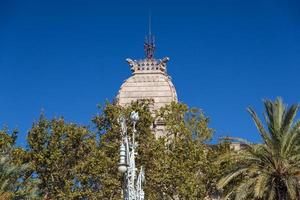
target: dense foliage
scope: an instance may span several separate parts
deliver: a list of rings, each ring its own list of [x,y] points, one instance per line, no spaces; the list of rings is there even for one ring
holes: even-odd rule
[[[28,135],[28,143],[29,147],[27,157],[28,161],[31,165],[31,173],[36,174],[40,181],[38,186],[41,192],[41,195],[46,199],[82,199],[92,197],[100,190],[99,180],[100,178],[101,166],[96,159],[98,154],[97,144],[95,138],[97,137],[86,127],[70,123],[66,123],[63,119],[46,120],[42,115],[38,122],[34,124]]]
[[[217,177],[215,173],[219,173],[218,166],[213,160],[217,158],[213,153],[213,148],[206,143],[211,137],[213,130],[208,127],[209,120],[203,113],[196,109],[189,109],[186,105],[173,103],[163,108],[156,113],[151,113],[148,105],[152,102],[144,101],[134,103],[125,109],[113,104],[106,104],[101,114],[96,116],[93,120],[97,126],[100,137],[100,149],[106,159],[105,174],[103,178],[102,185],[103,199],[120,199],[120,190],[122,181],[117,173],[117,165],[119,157],[120,133],[120,129],[118,121],[120,114],[129,117],[130,112],[134,110],[140,112],[140,119],[137,125],[139,146],[138,151],[139,156],[137,161],[139,166],[144,165],[146,173],[146,181],[145,190],[147,199],[174,199],[178,198],[183,199],[195,198],[202,199],[215,187],[216,178],[208,180],[204,174],[208,174],[212,177]],[[165,122],[167,135],[156,138],[153,133],[155,119],[161,119],[162,117]],[[131,125],[128,124],[128,132],[131,133]]]
[[[300,148],[299,144],[300,138],[300,121],[293,122],[299,106],[293,105],[287,109],[280,98],[273,102],[269,100],[264,101],[265,113],[264,113],[267,129],[265,129],[263,124],[260,120],[255,112],[250,108],[248,110],[255,123],[262,138],[263,144],[255,144],[245,143],[243,150],[236,152],[230,152],[227,156],[237,163],[232,171],[221,179],[218,186],[225,189],[229,184],[229,190],[227,190],[225,199],[232,197],[236,199],[254,199],[287,200],[296,200],[300,199],[300,184],[299,180],[300,168]],[[229,183],[234,182],[234,184]]]
[[[24,154],[23,150],[14,146],[16,141],[17,132],[15,131],[11,134],[9,134],[7,129],[3,129],[5,130],[0,131],[0,200],[4,200],[13,199],[17,200],[26,199],[38,199],[39,195],[37,185],[38,179],[34,179],[26,174],[29,168],[29,164],[20,164],[20,160]],[[21,154],[18,152],[23,152]]]
[[[299,199],[299,172],[300,166],[299,147],[299,133],[300,121],[293,123],[299,105],[294,105],[287,109],[283,104],[278,98],[275,102],[265,101],[267,130],[251,108],[249,111],[258,128],[263,140],[262,144],[251,144],[242,140],[243,148],[239,151],[230,150],[230,140],[222,140],[215,145],[210,142],[214,132],[209,126],[210,119],[202,111],[180,103],[173,103],[154,112],[150,110],[152,101],[138,101],[125,108],[115,103],[106,103],[92,119],[91,127],[68,122],[61,118],[48,119],[42,114],[38,121],[34,123],[28,133],[27,138],[28,143],[26,148],[15,147],[17,132],[8,133],[7,128],[0,132],[0,199],[90,199],[117,200],[121,199],[123,177],[117,170],[117,165],[119,161],[119,147],[121,139],[119,119],[120,115],[125,115],[129,134],[132,134],[132,125],[129,119],[131,111],[138,111],[140,118],[137,124],[137,133],[138,147],[137,166],[144,166],[146,174],[146,182],[144,187],[147,200],[204,199],[209,199],[214,196],[224,195],[223,199],[259,199],[290,200]],[[158,121],[163,121],[165,134],[157,137],[153,134]]]

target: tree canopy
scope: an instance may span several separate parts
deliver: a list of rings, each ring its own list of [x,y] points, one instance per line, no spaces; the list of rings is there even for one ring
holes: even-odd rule
[[[269,100],[264,101],[265,110],[264,115],[266,128],[255,112],[250,107],[248,110],[256,126],[263,141],[263,144],[252,144],[246,142],[243,149],[238,152],[229,152],[225,157],[232,159],[236,164],[229,173],[220,180],[218,186],[227,189],[225,200],[231,197],[237,199],[254,199],[295,200],[300,199],[300,184],[299,180],[300,168],[299,144],[300,138],[300,121],[294,121],[299,107],[296,103],[288,108],[283,103],[280,97],[273,102]],[[235,184],[229,184],[233,182]]]
[[[235,151],[230,148],[231,140],[221,140],[217,143],[210,142],[215,130],[210,127],[210,120],[201,109],[191,108],[184,104],[174,102],[156,111],[150,110],[152,102],[147,100],[134,102],[125,108],[114,102],[108,102],[103,106],[99,107],[99,113],[93,117],[89,126],[69,122],[62,118],[47,119],[43,113],[27,133],[27,147],[16,147],[17,131],[9,132],[6,127],[0,133],[0,199],[92,199],[115,200],[121,199],[123,177],[117,170],[119,159],[119,148],[121,140],[121,128],[118,120],[121,115],[127,119],[128,134],[132,134],[132,123],[129,119],[131,111],[137,111],[140,117],[136,127],[138,144],[136,165],[145,167],[146,181],[144,187],[146,200],[205,199],[221,195],[224,199],[293,200],[299,199],[299,176],[300,172],[299,141],[300,121],[295,121],[298,105],[286,107],[280,98],[274,101],[264,100],[265,110],[265,124],[260,120],[255,112],[250,107],[248,110],[256,125],[263,140],[262,144],[253,144],[242,139],[238,139],[243,146],[239,151]],[[155,130],[159,121],[164,123],[164,135],[155,136]]]

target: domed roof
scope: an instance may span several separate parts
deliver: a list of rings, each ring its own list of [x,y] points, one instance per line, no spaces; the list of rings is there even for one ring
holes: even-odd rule
[[[121,106],[125,106],[129,104],[133,101],[141,99],[152,99],[154,103],[153,107],[155,110],[165,105],[177,100],[177,96],[175,88],[171,80],[170,76],[167,75],[166,68],[166,64],[169,59],[167,57],[163,59],[148,59],[148,58],[141,60],[137,61],[137,60],[126,59],[130,66],[132,72],[132,76],[127,79],[122,85],[117,96],[118,102]]]

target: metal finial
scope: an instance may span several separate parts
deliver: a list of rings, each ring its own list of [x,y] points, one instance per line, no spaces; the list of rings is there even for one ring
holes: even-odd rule
[[[148,29],[149,33],[148,31],[149,34],[147,35],[151,35],[151,25],[152,27],[151,20],[151,16],[152,18],[151,14],[151,10],[149,10],[149,22],[148,27],[149,25]]]
[[[137,122],[139,120],[139,116],[138,112],[132,111],[130,117],[133,122]]]
[[[154,55],[155,46],[154,37],[152,34],[152,29],[151,31],[152,25],[152,18],[150,10],[149,13],[149,19],[148,30],[148,34],[145,39],[144,48],[146,54],[146,58],[148,59],[152,59]]]

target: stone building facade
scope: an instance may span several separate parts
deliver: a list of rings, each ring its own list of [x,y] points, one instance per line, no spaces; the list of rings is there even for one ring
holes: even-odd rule
[[[118,101],[121,106],[125,106],[129,104],[133,101],[141,99],[149,99],[153,100],[153,109],[156,110],[163,106],[172,102],[173,101],[177,101],[177,97],[176,90],[171,80],[166,71],[168,58],[167,58],[156,60],[158,59],[148,59],[136,60],[126,59],[130,66],[131,67],[132,75],[122,84],[117,97]]]
[[[153,103],[150,108],[152,111],[157,110],[162,107],[173,102],[178,102],[176,90],[171,80],[171,77],[167,73],[167,63],[169,60],[168,56],[162,59],[156,59],[153,57],[155,48],[153,35],[148,35],[146,39],[144,46],[146,55],[146,58],[139,60],[126,59],[130,67],[132,74],[121,86],[117,96],[118,103],[122,106],[126,106],[133,102],[141,99],[145,99],[152,100]],[[154,126],[154,131],[157,137],[164,134],[164,125],[163,121],[156,121],[156,123]]]

